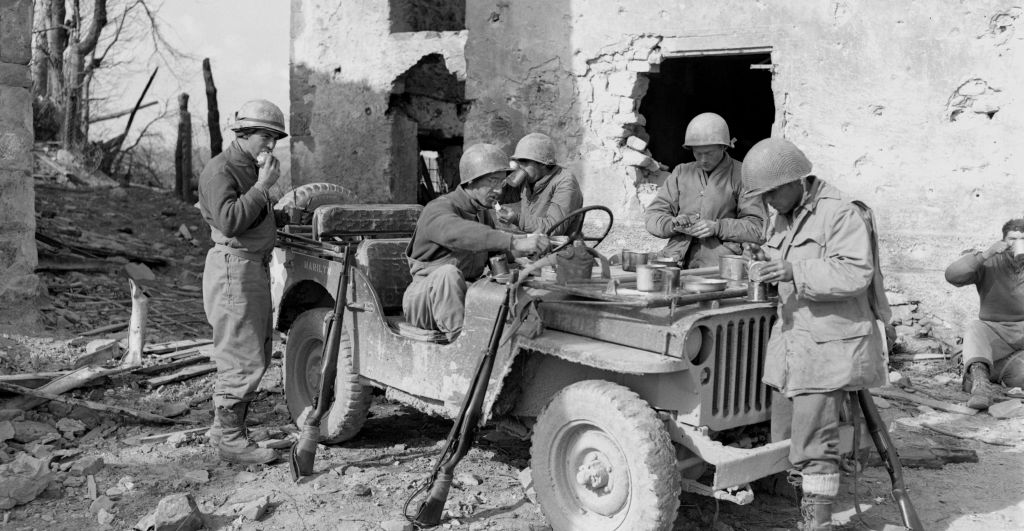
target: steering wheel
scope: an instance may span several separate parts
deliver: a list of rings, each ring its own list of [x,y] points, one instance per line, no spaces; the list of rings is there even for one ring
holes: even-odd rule
[[[578,209],[568,214],[549,228],[545,233],[549,238],[560,228],[566,225],[572,225],[574,221],[578,219],[580,229],[578,233],[578,237],[574,239],[571,234],[568,241],[550,250],[547,254],[552,254],[557,252],[572,244],[576,240],[581,240],[585,242],[594,242],[590,247],[596,247],[606,238],[610,231],[614,220],[612,212],[606,207],[599,205],[594,205]],[[608,223],[603,232],[600,236],[584,235],[583,230],[585,223],[587,214],[596,210],[603,211],[608,217]]]

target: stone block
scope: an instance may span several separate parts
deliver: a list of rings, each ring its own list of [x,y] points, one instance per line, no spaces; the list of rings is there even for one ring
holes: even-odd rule
[[[114,508],[115,502],[106,496],[100,496],[90,504],[90,512],[95,514],[102,510],[110,511]]]
[[[32,137],[31,131],[9,120],[4,120],[2,115],[4,111],[0,108],[0,183],[9,182],[16,182],[26,180],[30,182]],[[6,196],[4,200],[5,205],[10,202]],[[0,100],[1,106],[4,100]],[[0,86],[0,91],[4,90]]]
[[[44,439],[49,437],[52,441],[54,436],[58,438],[61,436],[57,429],[48,424],[36,421],[24,420],[26,421],[16,421],[12,423],[15,434],[10,438],[19,443],[27,443]]]
[[[104,462],[101,456],[88,456],[80,459],[74,463],[70,470],[70,475],[83,477],[85,476],[94,475],[104,468]]]
[[[0,63],[0,85],[23,88],[30,88],[31,84],[30,70],[27,65],[23,65],[8,63]]]
[[[656,73],[660,72],[660,65],[650,63],[646,61],[629,61],[626,66],[627,71],[641,73]]]
[[[0,466],[0,510],[6,510],[31,501],[44,491],[50,483],[51,477],[48,466],[48,460],[37,459],[25,453],[19,453],[12,462]]]
[[[988,412],[992,417],[1003,419],[1009,418],[1024,417],[1024,403],[1019,399],[1010,400],[996,403],[989,407]]]
[[[154,518],[153,531],[196,531],[204,526],[201,514],[195,501],[189,493],[178,493],[162,498],[158,504]]]
[[[619,105],[616,112],[623,113],[629,113],[634,111],[636,107],[637,100],[627,97],[619,97]]]
[[[646,90],[646,85],[640,91],[637,74],[633,72],[623,71],[611,73],[608,77],[608,92],[614,95],[635,98],[643,94]]]
[[[268,507],[270,502],[270,497],[265,495],[247,503],[240,511],[240,515],[251,522],[257,521],[264,516]]]
[[[633,124],[645,125],[646,121],[643,116],[636,112],[623,113],[619,112],[611,118],[614,123],[626,125]]]
[[[0,6],[0,62],[12,63],[26,65],[31,60],[31,36],[33,0],[5,0]]]
[[[630,148],[638,152],[642,152],[646,150],[648,142],[638,137],[634,136],[630,136],[626,141],[626,145]]]
[[[389,520],[381,523],[379,528],[385,531],[413,531],[413,524],[405,520]]]

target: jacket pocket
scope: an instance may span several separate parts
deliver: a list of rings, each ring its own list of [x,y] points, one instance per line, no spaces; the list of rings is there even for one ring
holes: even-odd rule
[[[804,310],[809,313],[807,322],[810,334],[813,340],[818,343],[862,337],[871,333],[874,321],[869,308],[861,308],[860,299],[848,299],[839,301],[815,302],[808,305]]]
[[[821,258],[824,253],[824,235],[820,234],[804,232],[795,236],[792,241],[787,258],[788,260],[811,259]]]

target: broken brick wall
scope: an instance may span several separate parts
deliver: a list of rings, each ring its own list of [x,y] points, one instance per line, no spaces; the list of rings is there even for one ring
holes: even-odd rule
[[[905,291],[954,324],[977,314],[977,297],[971,289],[955,289],[944,282],[942,271],[963,249],[987,246],[997,239],[1004,220],[1022,216],[1024,151],[1019,148],[1024,122],[1024,19],[1013,1],[891,3],[882,0],[799,3],[737,0],[718,2],[575,0],[480,0],[467,3],[467,98],[473,101],[466,124],[466,144],[491,140],[510,151],[520,136],[533,130],[550,134],[560,142],[564,161],[580,176],[586,204],[601,203],[613,209],[618,221],[642,230],[643,209],[664,177],[664,168],[643,153],[642,143],[625,144],[629,135],[645,141],[645,118],[638,110],[650,78],[665,59],[707,53],[770,53],[775,111],[773,134],[791,139],[808,154],[818,175],[873,206],[880,224],[883,263],[891,285]]]
[[[7,304],[14,300],[35,296],[39,283],[34,271],[37,261],[35,238],[34,196],[31,152],[33,137],[29,68],[33,1],[29,0],[0,0],[0,301]]]
[[[465,111],[449,99],[450,85],[464,82],[466,68],[464,55],[465,31],[447,30],[464,22],[464,10],[445,8],[446,2],[415,1],[363,2],[352,0],[293,0],[291,14],[291,90],[292,176],[294,185],[316,182],[332,182],[348,188],[363,202],[416,203],[417,136],[427,130],[441,134],[460,134]],[[431,72],[447,79],[445,87],[415,84]],[[421,8],[420,15],[412,16],[404,11],[409,6]],[[435,27],[437,31],[421,29]]]

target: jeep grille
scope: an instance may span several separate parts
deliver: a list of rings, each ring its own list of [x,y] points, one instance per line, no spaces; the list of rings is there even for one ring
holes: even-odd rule
[[[703,345],[711,348],[714,355],[706,362],[711,371],[711,380],[702,386],[702,423],[715,430],[721,430],[768,420],[771,390],[763,382],[765,350],[775,315],[758,312],[754,315],[732,315],[723,319],[713,319],[700,323],[705,329],[703,336],[705,342],[712,341],[714,345]]]

